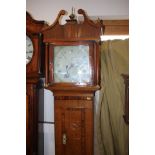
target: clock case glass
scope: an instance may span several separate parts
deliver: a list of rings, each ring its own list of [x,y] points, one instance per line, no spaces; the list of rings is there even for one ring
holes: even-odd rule
[[[49,46],[49,79],[49,84],[56,85],[56,84],[71,85],[81,85],[79,86],[86,85],[90,85],[90,86],[94,84],[94,69],[96,68],[92,67],[95,65],[93,59],[95,57],[93,54],[94,46],[93,42],[89,41],[79,41],[81,42],[75,41],[77,42],[62,42],[64,43],[59,42],[55,43],[51,43]]]
[[[30,62],[32,59],[34,51],[34,45],[32,40],[31,37],[30,38],[27,34],[26,37],[26,64],[30,63]]]
[[[33,34],[27,32],[26,35],[26,66],[29,66],[33,60],[33,58],[35,54],[35,49],[36,47],[35,42],[35,38]],[[33,47],[32,55],[31,53],[29,53],[27,55],[27,39],[28,37],[31,42]],[[27,64],[27,56],[29,56],[29,60]]]

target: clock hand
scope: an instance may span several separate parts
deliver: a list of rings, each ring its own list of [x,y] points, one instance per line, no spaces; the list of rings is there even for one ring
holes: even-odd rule
[[[69,78],[68,65],[66,65],[66,75],[65,73],[64,78]]]
[[[29,56],[26,58],[29,60],[31,60],[31,57]]]
[[[26,53],[32,53],[32,51],[26,51]]]
[[[73,66],[74,68],[74,64],[70,63],[72,64],[70,66],[66,65],[66,74],[64,76],[65,78],[69,78],[70,74],[69,75],[69,71]]]
[[[74,64],[70,63],[72,64],[68,67],[68,71],[69,70],[74,67]]]

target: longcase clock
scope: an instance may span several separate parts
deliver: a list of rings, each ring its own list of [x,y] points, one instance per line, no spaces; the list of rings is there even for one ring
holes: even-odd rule
[[[44,21],[40,21],[34,20],[28,12],[26,12],[26,154],[29,155],[37,155],[37,123],[38,117],[37,113],[38,101],[38,93],[39,85],[41,85],[41,83],[40,78],[44,76],[44,51],[43,53],[44,48],[42,40],[42,34],[40,33],[43,28],[47,26]]]
[[[66,11],[62,10],[60,11],[56,20],[53,25],[48,27],[43,30],[43,41],[45,44],[45,88],[51,90],[54,94],[55,128],[55,145],[56,155],[93,155],[93,130],[94,126],[93,121],[93,107],[94,95],[96,90],[100,89],[100,45],[99,47],[101,29],[104,26],[99,22],[95,23],[88,18],[84,10],[80,9],[79,8],[78,13],[84,16],[84,21],[82,22],[77,21],[74,14],[69,15],[70,19],[66,20],[66,24],[62,26],[59,22],[62,15],[65,15]]]

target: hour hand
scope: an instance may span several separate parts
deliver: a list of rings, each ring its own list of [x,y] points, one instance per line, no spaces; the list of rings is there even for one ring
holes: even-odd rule
[[[74,68],[74,64],[70,63],[72,64],[70,66],[66,65],[66,74],[64,76],[65,78],[69,78],[70,74],[69,75],[69,71],[73,66]]]
[[[26,51],[26,53],[32,53],[32,51]]]
[[[26,58],[29,60],[31,60],[31,57],[29,56]]]

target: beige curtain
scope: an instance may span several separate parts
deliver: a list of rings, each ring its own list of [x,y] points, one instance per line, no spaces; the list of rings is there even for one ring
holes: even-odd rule
[[[129,149],[128,151],[129,145],[129,136],[128,131],[129,133],[128,127],[129,127],[124,121],[123,116],[124,112],[125,92],[125,88],[124,81],[121,75],[122,73],[125,74],[129,74],[129,40],[127,39],[125,40],[116,40],[103,42],[101,46],[101,87],[102,87],[99,93],[98,92],[99,97],[99,101],[96,102],[95,121],[95,155],[128,155],[129,153]]]

